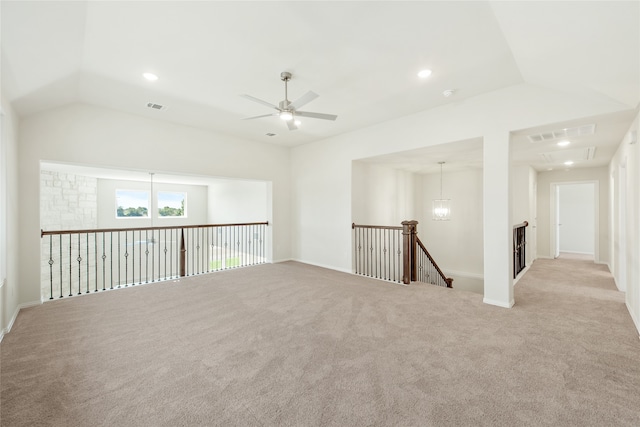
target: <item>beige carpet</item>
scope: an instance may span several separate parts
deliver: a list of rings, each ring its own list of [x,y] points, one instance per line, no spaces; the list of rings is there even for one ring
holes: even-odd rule
[[[537,260],[516,286],[516,306],[509,310],[482,304],[482,295],[421,284],[402,286],[291,262],[226,271],[203,276],[56,301],[22,311],[13,328],[1,344],[1,426],[364,426],[518,426],[523,425],[640,426],[640,341],[631,320],[606,268],[583,260]]]

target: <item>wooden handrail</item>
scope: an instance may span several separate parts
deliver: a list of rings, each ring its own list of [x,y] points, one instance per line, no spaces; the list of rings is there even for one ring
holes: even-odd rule
[[[369,225],[363,225],[352,223],[352,229],[359,228],[380,229],[397,230],[401,230],[404,228],[401,226],[389,226]]]
[[[258,225],[264,225],[268,226],[269,222],[256,222],[252,223],[240,223],[218,224],[185,225],[170,226],[152,227],[119,228],[99,229],[71,230],[45,231],[41,229],[41,237],[48,235],[61,235],[68,234],[91,233],[123,232],[130,231],[156,230],[175,229],[185,229],[194,228],[215,227],[239,226]]]
[[[433,265],[438,273],[447,284],[450,289],[452,286],[453,279],[451,278],[447,278],[446,276],[439,267],[426,248],[417,236],[416,235],[416,239],[417,243],[422,250],[427,256],[430,261]]]

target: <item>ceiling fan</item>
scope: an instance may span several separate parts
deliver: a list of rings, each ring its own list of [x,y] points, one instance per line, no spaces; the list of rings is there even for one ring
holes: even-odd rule
[[[327,120],[336,120],[337,115],[300,111],[297,109],[317,98],[319,95],[311,91],[309,91],[296,100],[292,102],[288,100],[287,85],[288,81],[292,78],[292,74],[288,72],[282,72],[280,76],[285,85],[285,99],[279,102],[278,106],[246,94],[242,95],[245,98],[272,108],[278,111],[274,113],[245,118],[242,120],[247,120],[273,116],[277,116],[285,121],[289,130],[298,130],[295,117],[306,117]]]

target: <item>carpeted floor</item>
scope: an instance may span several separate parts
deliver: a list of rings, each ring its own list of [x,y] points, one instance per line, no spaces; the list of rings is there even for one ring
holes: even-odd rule
[[[402,286],[292,262],[225,271],[208,275],[51,302],[22,311],[1,345],[1,383],[0,418],[2,426],[328,426],[518,426],[523,425],[640,426],[640,340],[624,304],[624,295],[617,292],[607,268],[582,260],[537,260],[515,287],[516,306],[510,310],[482,304],[482,295],[421,284]]]

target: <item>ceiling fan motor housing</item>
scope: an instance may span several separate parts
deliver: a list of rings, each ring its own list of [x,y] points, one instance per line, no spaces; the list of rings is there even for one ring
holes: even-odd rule
[[[291,79],[292,75],[291,73],[284,71],[285,72],[281,72],[281,80],[287,82],[285,81],[289,81]]]
[[[287,110],[289,106],[292,103],[287,99],[286,99],[279,102],[279,109],[282,110]]]

